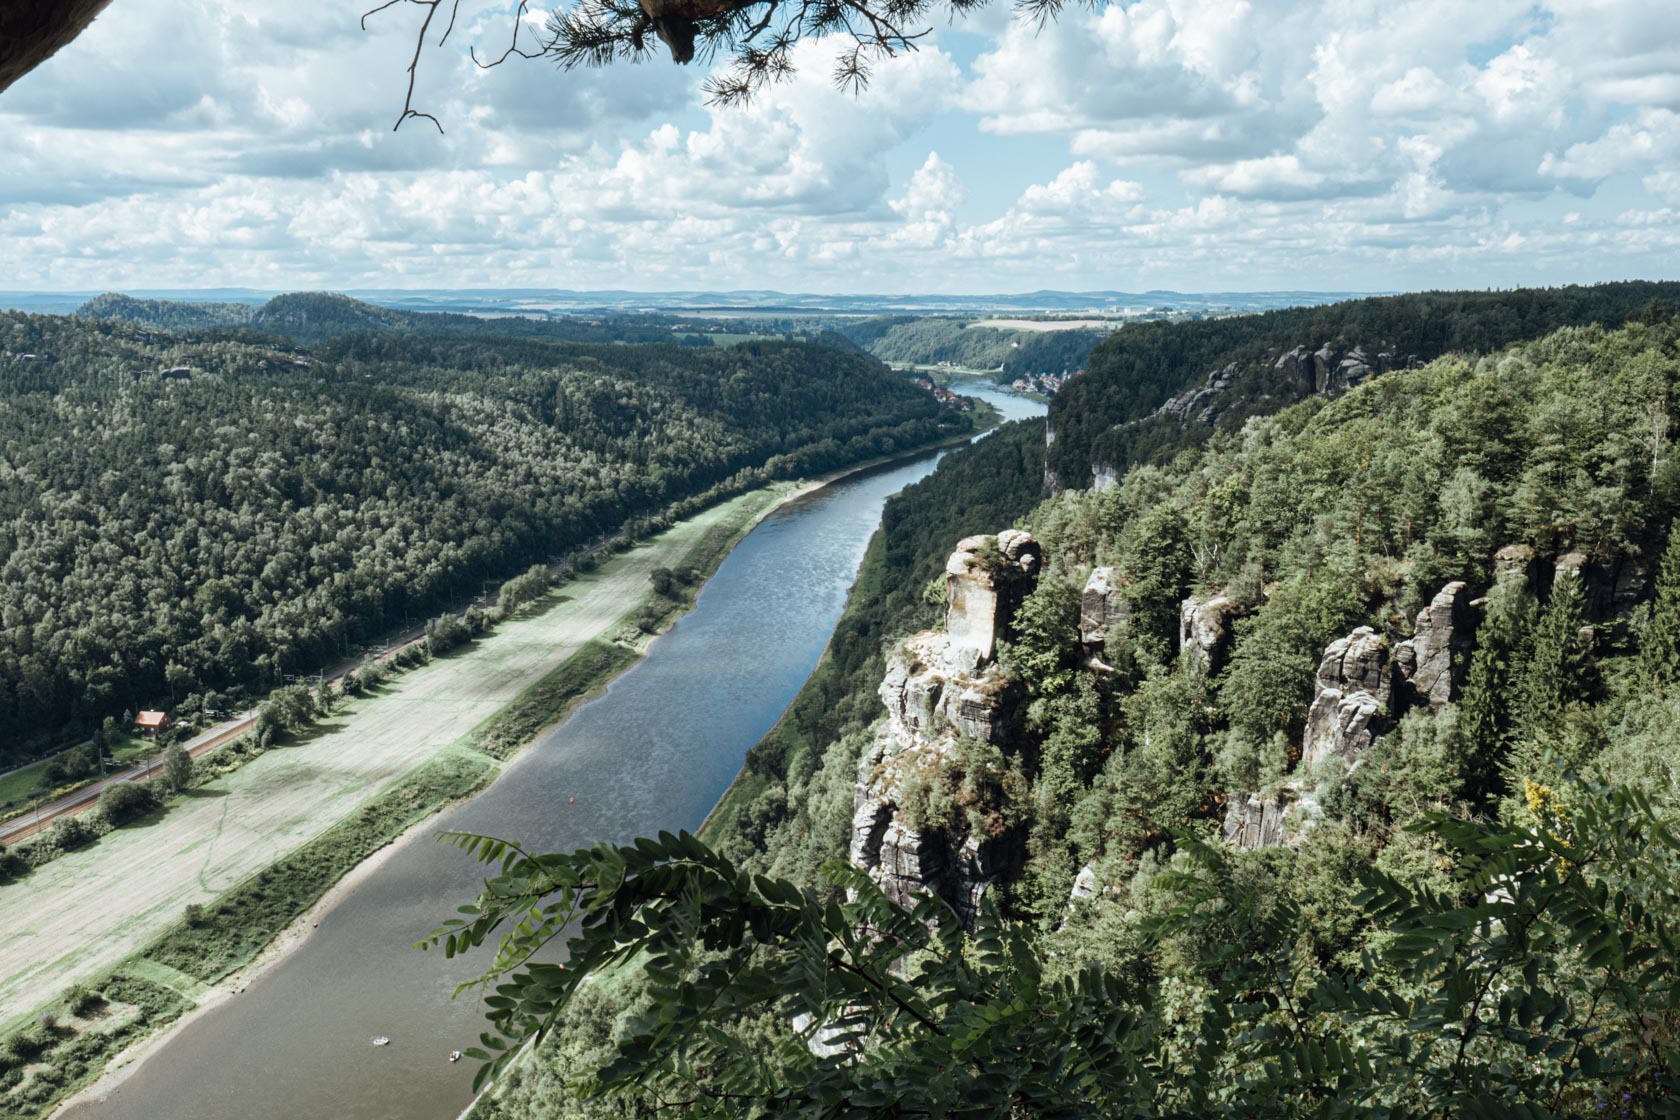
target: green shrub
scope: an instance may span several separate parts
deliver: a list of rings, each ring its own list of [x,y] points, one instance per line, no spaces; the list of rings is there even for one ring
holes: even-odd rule
[[[132,781],[122,781],[108,786],[99,797],[98,810],[112,827],[118,827],[150,812],[158,806],[157,798],[149,785]],[[180,748],[171,748],[176,752]]]

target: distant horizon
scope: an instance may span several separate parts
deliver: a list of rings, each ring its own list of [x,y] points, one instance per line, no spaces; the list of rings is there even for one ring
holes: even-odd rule
[[[373,305],[414,312],[570,314],[654,313],[718,317],[765,315],[864,316],[895,314],[1133,315],[1160,307],[1180,311],[1260,311],[1283,307],[1325,304],[1389,293],[1289,290],[1267,291],[1188,292],[1164,289],[1133,292],[1108,289],[978,293],[902,292],[881,294],[804,292],[764,289],[635,291],[631,289],[511,288],[355,288],[271,289],[218,287],[38,290],[0,290],[0,309],[63,315],[102,295],[181,303],[237,303],[257,307],[281,296],[314,292],[345,297]]]

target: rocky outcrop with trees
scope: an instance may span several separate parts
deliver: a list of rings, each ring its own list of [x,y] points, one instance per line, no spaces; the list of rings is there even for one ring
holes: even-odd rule
[[[889,713],[859,768],[849,856],[853,864],[871,873],[890,899],[909,906],[918,893],[944,897],[966,921],[972,919],[985,892],[1000,876],[1018,867],[1022,853],[1019,840],[988,808],[995,809],[999,791],[990,788],[1004,776],[999,760],[1009,746],[1009,728],[1017,694],[997,660],[1000,646],[1014,637],[1014,616],[1038,581],[1043,557],[1038,543],[1028,534],[1010,530],[991,536],[972,536],[961,541],[946,565],[944,629],[915,634],[891,657],[879,694]]]

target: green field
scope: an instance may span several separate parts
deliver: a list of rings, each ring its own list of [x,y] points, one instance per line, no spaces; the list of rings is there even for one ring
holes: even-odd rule
[[[0,977],[0,1034],[16,1027],[74,983],[93,979],[179,921],[186,904],[207,905],[355,812],[476,731],[578,652],[616,635],[651,595],[650,573],[687,564],[703,541],[735,538],[793,488],[787,483],[737,497],[703,512],[563,585],[541,609],[506,621],[466,650],[428,663],[349,703],[315,732],[202,787],[144,826],[119,829],[88,848],[69,853],[0,890],[0,942],[7,944],[9,968]]]

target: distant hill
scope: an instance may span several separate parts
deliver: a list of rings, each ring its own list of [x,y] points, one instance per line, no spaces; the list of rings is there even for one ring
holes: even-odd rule
[[[341,297],[307,294],[273,299],[234,332],[170,333],[144,325],[179,309],[109,296],[99,306],[143,323],[0,312],[0,770],[126,710],[232,708],[285,679],[343,658],[347,649],[480,588],[629,526],[633,531],[774,478],[804,477],[971,432],[973,421],[867,356],[798,342],[749,340],[734,346],[597,345],[366,328],[442,320],[489,328],[507,322],[393,312]],[[253,332],[260,326],[305,335],[350,332],[302,349]]]
[[[152,299],[141,299],[118,293],[107,293],[96,297],[81,306],[76,312],[78,316],[126,322],[153,329],[175,331],[248,326],[259,308],[239,303],[209,302],[182,302]]]
[[[396,331],[443,336],[481,338],[522,338],[574,342],[652,342],[710,346],[706,332],[739,329],[734,325],[685,319],[680,325],[666,316],[615,314],[594,318],[502,314],[493,316],[393,309],[329,292],[303,292],[278,295],[259,306],[222,302],[207,303],[137,298],[120,294],[103,294],[82,305],[75,313],[81,317],[126,322],[151,330],[179,331],[252,330],[305,343],[372,331]]]
[[[947,363],[968,368],[992,371],[1000,382],[1020,377],[1062,373],[1083,368],[1092,349],[1111,333],[1111,329],[1010,329],[979,325],[961,317],[904,315],[875,317],[845,322],[838,330],[854,343],[884,361],[923,365]]]
[[[1237,430],[1250,416],[1275,412],[1314,393],[1330,397],[1351,386],[1338,367],[1324,384],[1311,358],[1327,347],[1335,365],[1366,365],[1365,375],[1425,362],[1449,353],[1492,352],[1569,326],[1622,324],[1641,315],[1655,301],[1680,305],[1680,282],[1634,281],[1558,288],[1415,293],[1193,321],[1127,324],[1092,351],[1087,374],[1068,383],[1054,399],[1049,417],[1048,477],[1054,485],[1075,489],[1141,461],[1169,458],[1185,447],[1199,445],[1215,429]]]

